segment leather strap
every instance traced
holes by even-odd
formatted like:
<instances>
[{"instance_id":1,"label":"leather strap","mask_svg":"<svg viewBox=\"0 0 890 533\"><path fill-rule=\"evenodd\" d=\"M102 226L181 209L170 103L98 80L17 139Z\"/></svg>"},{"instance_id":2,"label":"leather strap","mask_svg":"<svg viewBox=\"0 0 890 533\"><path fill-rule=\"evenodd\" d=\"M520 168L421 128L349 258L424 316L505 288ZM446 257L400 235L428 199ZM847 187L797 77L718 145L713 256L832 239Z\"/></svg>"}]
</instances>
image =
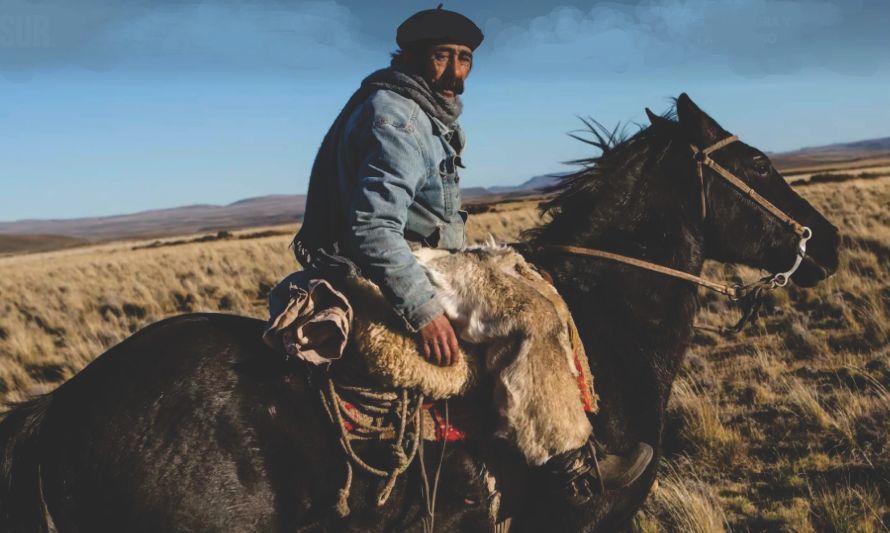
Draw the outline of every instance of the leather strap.
<instances>
[{"instance_id":1,"label":"leather strap","mask_svg":"<svg viewBox=\"0 0 890 533\"><path fill-rule=\"evenodd\" d=\"M701 206L701 219L704 220L707 215L707 205L706 188L704 178L703 167L702 162L710 153L719 149L737 140L738 136L732 135L700 151L695 145L690 145L693 150L693 155L696 162L697 173L700 184Z\"/></svg>"},{"instance_id":2,"label":"leather strap","mask_svg":"<svg viewBox=\"0 0 890 533\"><path fill-rule=\"evenodd\" d=\"M740 296L738 286L732 286L716 282L682 271L646 261L596 249L566 245L546 245L538 248L542 250L568 253L576 255L595 257L611 260L692 282L735 299Z\"/></svg>"},{"instance_id":3,"label":"leather strap","mask_svg":"<svg viewBox=\"0 0 890 533\"><path fill-rule=\"evenodd\" d=\"M805 227L799 223L729 171L717 163L710 157L711 153L738 140L737 136L731 135L712 145L700 150L696 145L690 145L696 163L701 186L703 219L706 214L706 200L704 184L703 166L709 167L741 192L746 195L782 222L791 227L794 232L800 236L805 235Z\"/></svg>"}]
</instances>

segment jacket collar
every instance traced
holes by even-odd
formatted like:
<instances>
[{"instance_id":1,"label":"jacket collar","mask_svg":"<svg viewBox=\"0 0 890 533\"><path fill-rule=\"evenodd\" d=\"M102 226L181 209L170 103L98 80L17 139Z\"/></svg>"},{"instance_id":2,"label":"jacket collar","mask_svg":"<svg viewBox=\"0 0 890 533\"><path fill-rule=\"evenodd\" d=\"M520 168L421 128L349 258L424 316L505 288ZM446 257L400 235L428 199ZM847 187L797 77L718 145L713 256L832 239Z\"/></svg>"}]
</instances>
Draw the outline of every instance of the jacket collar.
<instances>
[{"instance_id":1,"label":"jacket collar","mask_svg":"<svg viewBox=\"0 0 890 533\"><path fill-rule=\"evenodd\" d=\"M451 128L445 125L442 121L431 115L428 115L433 125L434 134L441 136L454 148L456 153L460 154L466 142L466 137L464 131L456 121Z\"/></svg>"}]
</instances>

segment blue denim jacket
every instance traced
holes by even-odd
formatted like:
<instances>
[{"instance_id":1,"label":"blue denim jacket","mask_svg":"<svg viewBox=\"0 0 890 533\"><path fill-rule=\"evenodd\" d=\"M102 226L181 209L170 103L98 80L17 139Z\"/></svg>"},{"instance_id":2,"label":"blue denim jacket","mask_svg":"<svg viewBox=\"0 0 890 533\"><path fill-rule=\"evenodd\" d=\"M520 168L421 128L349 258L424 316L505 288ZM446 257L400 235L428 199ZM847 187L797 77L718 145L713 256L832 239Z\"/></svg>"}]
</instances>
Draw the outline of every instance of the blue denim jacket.
<instances>
[{"instance_id":1,"label":"blue denim jacket","mask_svg":"<svg viewBox=\"0 0 890 533\"><path fill-rule=\"evenodd\" d=\"M369 278L380 286L396 310L412 329L419 329L444 311L436 299L434 288L412 253L412 243L456 251L464 246L466 212L461 210L458 169L466 136L456 123L450 129L437 119L424 113L414 101L387 90L377 90L349 116L338 143L337 172L340 208L345 223L339 240L342 253L356 263Z\"/></svg>"}]
</instances>

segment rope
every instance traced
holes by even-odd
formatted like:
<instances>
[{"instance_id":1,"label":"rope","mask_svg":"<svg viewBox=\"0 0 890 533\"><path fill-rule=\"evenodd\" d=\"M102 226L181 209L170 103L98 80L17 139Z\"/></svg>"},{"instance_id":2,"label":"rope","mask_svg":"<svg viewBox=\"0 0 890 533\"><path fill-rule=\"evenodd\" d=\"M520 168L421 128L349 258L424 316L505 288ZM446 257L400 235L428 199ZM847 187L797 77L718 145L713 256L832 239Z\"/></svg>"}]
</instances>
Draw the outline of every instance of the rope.
<instances>
[{"instance_id":1,"label":"rope","mask_svg":"<svg viewBox=\"0 0 890 533\"><path fill-rule=\"evenodd\" d=\"M421 417L423 395L417 392L413 402L408 390L404 389L399 392L379 391L369 387L339 385L339 391L332 378L328 377L325 385L320 388L321 401L329 420L339 428L339 442L347 458L347 470L344 485L339 491L335 510L341 518L349 515L348 501L353 478L353 466L373 476L383 478L383 482L377 494L377 506L385 505L399 476L406 471L416 456L421 440ZM374 467L361 458L351 445L354 440L380 439L383 435L391 432L396 433L392 448L392 465L387 469ZM352 414L344 406L343 395L349 395L351 405L377 416L361 416ZM406 454L405 441L409 435L409 427L413 423L413 443ZM395 422L387 422L394 412L397 416ZM347 430L347 422L353 427L352 431Z\"/></svg>"},{"instance_id":2,"label":"rope","mask_svg":"<svg viewBox=\"0 0 890 533\"><path fill-rule=\"evenodd\" d=\"M433 533L435 526L435 510L437 498L437 493L442 466L444 461L447 436L450 427L448 401L444 400L444 418L445 416L442 444L439 460L431 488L425 465L424 457L423 443L421 443L419 463L423 485L427 516L423 521L423 527L424 533Z\"/></svg>"}]
</instances>

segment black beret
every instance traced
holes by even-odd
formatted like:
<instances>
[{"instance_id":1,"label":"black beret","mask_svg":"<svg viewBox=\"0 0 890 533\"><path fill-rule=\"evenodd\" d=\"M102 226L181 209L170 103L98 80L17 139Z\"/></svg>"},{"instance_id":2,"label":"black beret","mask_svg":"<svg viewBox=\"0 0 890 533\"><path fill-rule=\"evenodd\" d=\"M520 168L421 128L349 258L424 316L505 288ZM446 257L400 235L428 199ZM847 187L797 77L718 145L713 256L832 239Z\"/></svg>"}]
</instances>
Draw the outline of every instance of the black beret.
<instances>
[{"instance_id":1,"label":"black beret","mask_svg":"<svg viewBox=\"0 0 890 533\"><path fill-rule=\"evenodd\" d=\"M484 38L481 30L470 19L459 13L443 9L441 3L438 8L420 11L411 16L398 27L396 39L398 46L403 49L410 48L412 44L424 42L443 42L466 45L473 50L477 48Z\"/></svg>"}]
</instances>

